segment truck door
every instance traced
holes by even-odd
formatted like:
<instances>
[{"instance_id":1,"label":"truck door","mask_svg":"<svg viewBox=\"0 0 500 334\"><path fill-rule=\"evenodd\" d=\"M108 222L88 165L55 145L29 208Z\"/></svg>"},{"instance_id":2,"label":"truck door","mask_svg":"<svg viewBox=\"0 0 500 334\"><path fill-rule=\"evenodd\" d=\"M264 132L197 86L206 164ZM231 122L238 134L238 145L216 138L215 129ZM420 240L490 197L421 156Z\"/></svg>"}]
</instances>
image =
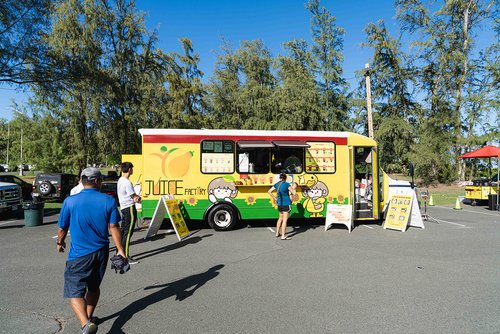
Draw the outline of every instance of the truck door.
<instances>
[{"instance_id":1,"label":"truck door","mask_svg":"<svg viewBox=\"0 0 500 334\"><path fill-rule=\"evenodd\" d=\"M366 219L373 219L378 217L379 211L378 200L379 202L379 179L377 161L377 152L375 147L353 147L353 164L352 183L354 186L354 204L355 208L354 217L361 220Z\"/></svg>"}]
</instances>

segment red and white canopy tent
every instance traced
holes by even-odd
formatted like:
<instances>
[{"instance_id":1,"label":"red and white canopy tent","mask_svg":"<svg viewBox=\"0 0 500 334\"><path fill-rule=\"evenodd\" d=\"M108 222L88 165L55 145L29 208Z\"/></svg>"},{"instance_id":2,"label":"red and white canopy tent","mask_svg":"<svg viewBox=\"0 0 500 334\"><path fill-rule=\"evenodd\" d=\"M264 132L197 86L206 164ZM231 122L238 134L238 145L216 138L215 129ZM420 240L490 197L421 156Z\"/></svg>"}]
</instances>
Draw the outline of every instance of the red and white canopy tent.
<instances>
[{"instance_id":1,"label":"red and white canopy tent","mask_svg":"<svg viewBox=\"0 0 500 334\"><path fill-rule=\"evenodd\" d=\"M464 154L458 157L463 159L474 158L489 158L490 174L491 178L491 158L497 157L497 194L500 194L499 190L500 184L500 167L499 163L500 157L500 148L495 146L489 145L478 149ZM499 196L497 196L497 200L496 207L499 208Z\"/></svg>"}]
</instances>

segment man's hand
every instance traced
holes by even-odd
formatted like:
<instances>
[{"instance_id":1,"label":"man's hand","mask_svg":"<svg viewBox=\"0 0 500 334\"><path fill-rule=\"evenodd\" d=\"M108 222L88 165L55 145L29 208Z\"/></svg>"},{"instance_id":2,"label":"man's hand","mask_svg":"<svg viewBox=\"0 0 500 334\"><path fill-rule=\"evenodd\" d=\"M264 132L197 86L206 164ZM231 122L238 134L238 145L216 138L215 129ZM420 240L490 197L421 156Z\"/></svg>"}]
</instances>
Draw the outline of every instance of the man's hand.
<instances>
[{"instance_id":1,"label":"man's hand","mask_svg":"<svg viewBox=\"0 0 500 334\"><path fill-rule=\"evenodd\" d=\"M57 250L59 253L63 253L64 252L66 247L66 243L64 241L60 243L55 244L57 245Z\"/></svg>"},{"instance_id":2,"label":"man's hand","mask_svg":"<svg viewBox=\"0 0 500 334\"><path fill-rule=\"evenodd\" d=\"M121 243L121 231L118 224L110 224L109 229L111 233L112 237L113 240L117 250L117 253L124 258L127 258L124 251L123 247Z\"/></svg>"}]
</instances>

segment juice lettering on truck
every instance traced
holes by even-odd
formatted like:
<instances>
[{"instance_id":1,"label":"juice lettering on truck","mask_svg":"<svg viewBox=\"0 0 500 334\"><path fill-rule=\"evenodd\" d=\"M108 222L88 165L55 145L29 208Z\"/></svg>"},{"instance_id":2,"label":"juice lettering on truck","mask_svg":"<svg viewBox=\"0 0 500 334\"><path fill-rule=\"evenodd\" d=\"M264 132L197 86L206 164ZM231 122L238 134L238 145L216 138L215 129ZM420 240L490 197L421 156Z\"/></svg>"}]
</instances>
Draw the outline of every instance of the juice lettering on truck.
<instances>
[{"instance_id":1,"label":"juice lettering on truck","mask_svg":"<svg viewBox=\"0 0 500 334\"><path fill-rule=\"evenodd\" d=\"M276 183L281 172L287 173L289 182L298 183L297 194L293 199L291 217L303 219L325 217L327 204L352 205L354 220L377 220L381 218L384 201L388 193L388 176L379 168L376 141L364 136L347 132L279 131L223 130L143 129L139 129L142 139L142 155L124 155L122 161L132 161L135 167L134 174L142 189L142 218L151 218L161 195L174 195L186 220L203 220L216 230L231 230L239 220L278 218L277 206L269 197L267 191Z\"/></svg>"}]
</instances>

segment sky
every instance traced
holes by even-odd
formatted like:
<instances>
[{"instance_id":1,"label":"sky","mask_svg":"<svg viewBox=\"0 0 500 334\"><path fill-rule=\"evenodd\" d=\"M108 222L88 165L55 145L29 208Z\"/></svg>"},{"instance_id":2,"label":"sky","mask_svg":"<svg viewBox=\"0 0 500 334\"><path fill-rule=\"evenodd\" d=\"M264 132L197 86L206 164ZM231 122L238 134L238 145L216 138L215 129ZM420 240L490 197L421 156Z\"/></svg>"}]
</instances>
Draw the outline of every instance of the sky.
<instances>
[{"instance_id":1,"label":"sky","mask_svg":"<svg viewBox=\"0 0 500 334\"><path fill-rule=\"evenodd\" d=\"M304 39L311 42L310 21L311 15L305 8L305 0L268 0L238 1L220 0L216 1L176 0L136 0L137 9L146 14L145 21L148 29L157 31L159 40L157 46L165 52L181 52L179 38L189 38L193 43L194 51L200 55L199 69L205 73L203 81L207 82L214 69L217 53L220 52L222 38L231 42L234 50L240 47L240 41L261 39L274 56L284 53L282 43L296 39ZM395 12L392 0L346 0L328 1L322 0L321 5L326 7L337 19L336 24L345 29L343 75L351 85L356 85L355 71L364 68L365 63L369 63L372 52L369 48L364 48L360 45L366 38L363 30L367 24L383 19L394 38L398 36L398 26L394 18ZM8 86L0 86L0 118L12 119L12 101L24 105L30 92L19 92ZM493 38L492 34L485 39Z\"/></svg>"}]
</instances>

